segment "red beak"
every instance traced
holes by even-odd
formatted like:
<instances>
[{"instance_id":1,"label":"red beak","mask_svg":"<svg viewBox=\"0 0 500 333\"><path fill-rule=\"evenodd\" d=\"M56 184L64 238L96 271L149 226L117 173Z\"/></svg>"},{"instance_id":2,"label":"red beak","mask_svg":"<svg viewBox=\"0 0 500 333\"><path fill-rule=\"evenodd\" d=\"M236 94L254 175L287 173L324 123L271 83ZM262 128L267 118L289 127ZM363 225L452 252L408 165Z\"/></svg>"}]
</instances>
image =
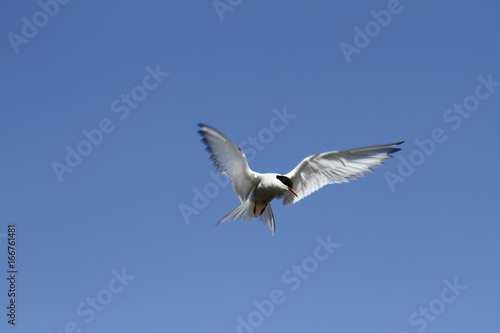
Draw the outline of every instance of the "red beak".
<instances>
[{"instance_id":1,"label":"red beak","mask_svg":"<svg viewBox=\"0 0 500 333\"><path fill-rule=\"evenodd\" d=\"M289 191L293 193L297 198L298 196L294 189L290 188L288 188Z\"/></svg>"}]
</instances>

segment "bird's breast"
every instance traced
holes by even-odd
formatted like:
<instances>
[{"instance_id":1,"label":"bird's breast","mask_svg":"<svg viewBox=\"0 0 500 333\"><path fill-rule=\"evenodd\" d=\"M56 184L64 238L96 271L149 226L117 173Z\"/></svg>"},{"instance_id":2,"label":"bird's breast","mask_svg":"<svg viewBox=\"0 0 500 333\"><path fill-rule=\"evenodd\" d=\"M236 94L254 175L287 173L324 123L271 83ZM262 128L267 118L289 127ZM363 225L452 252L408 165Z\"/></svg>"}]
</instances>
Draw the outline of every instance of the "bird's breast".
<instances>
[{"instance_id":1,"label":"bird's breast","mask_svg":"<svg viewBox=\"0 0 500 333\"><path fill-rule=\"evenodd\" d=\"M272 184L261 183L253 190L251 198L252 200L262 204L267 204L271 201L276 197L281 194L282 190L281 188L270 185Z\"/></svg>"}]
</instances>

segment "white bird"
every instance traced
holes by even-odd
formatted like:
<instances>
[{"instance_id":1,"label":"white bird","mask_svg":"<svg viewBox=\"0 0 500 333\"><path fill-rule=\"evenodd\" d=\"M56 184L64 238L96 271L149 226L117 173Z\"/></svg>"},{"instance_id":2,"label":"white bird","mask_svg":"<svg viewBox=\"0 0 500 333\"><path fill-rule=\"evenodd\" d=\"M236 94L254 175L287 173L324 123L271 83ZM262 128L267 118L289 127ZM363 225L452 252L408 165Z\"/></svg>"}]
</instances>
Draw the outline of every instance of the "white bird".
<instances>
[{"instance_id":1,"label":"white bird","mask_svg":"<svg viewBox=\"0 0 500 333\"><path fill-rule=\"evenodd\" d=\"M392 158L391 154L401 149L393 147L405 142L404 141L341 151L333 151L312 155L304 159L291 171L284 175L276 173L260 173L252 171L242 150L235 145L219 131L205 124L197 124L200 128L199 132L214 164L221 173L231 179L233 187L241 202L239 206L219 221L217 225L225 221L234 221L238 220L249 221L257 217L275 233L275 222L270 203L275 198L283 198L283 204L287 206L297 202L326 185L330 184L348 182L373 171L371 168L382 165L384 161Z\"/></svg>"}]
</instances>

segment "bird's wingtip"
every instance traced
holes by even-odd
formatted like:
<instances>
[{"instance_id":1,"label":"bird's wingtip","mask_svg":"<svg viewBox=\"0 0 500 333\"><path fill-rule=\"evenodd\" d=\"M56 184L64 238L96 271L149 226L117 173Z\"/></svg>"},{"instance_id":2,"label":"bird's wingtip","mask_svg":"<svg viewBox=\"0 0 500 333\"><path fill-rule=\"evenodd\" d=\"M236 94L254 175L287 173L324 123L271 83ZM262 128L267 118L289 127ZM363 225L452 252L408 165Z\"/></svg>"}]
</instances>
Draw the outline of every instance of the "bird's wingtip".
<instances>
[{"instance_id":1,"label":"bird's wingtip","mask_svg":"<svg viewBox=\"0 0 500 333\"><path fill-rule=\"evenodd\" d=\"M218 228L224 221L223 220L219 220L214 226L214 228Z\"/></svg>"}]
</instances>

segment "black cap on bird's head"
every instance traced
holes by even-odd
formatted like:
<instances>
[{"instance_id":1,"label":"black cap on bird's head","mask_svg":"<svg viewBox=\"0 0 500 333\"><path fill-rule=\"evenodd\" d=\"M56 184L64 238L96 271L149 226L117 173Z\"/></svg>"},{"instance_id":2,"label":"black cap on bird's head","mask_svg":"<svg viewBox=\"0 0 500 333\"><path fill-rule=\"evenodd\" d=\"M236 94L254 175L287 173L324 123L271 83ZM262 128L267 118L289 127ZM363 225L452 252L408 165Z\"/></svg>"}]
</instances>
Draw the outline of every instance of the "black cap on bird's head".
<instances>
[{"instance_id":1,"label":"black cap on bird's head","mask_svg":"<svg viewBox=\"0 0 500 333\"><path fill-rule=\"evenodd\" d=\"M293 193L297 198L298 196L294 189L293 188L293 183L291 179L285 176L279 175L277 175L276 178L282 182L285 186L287 186L289 191Z\"/></svg>"}]
</instances>

